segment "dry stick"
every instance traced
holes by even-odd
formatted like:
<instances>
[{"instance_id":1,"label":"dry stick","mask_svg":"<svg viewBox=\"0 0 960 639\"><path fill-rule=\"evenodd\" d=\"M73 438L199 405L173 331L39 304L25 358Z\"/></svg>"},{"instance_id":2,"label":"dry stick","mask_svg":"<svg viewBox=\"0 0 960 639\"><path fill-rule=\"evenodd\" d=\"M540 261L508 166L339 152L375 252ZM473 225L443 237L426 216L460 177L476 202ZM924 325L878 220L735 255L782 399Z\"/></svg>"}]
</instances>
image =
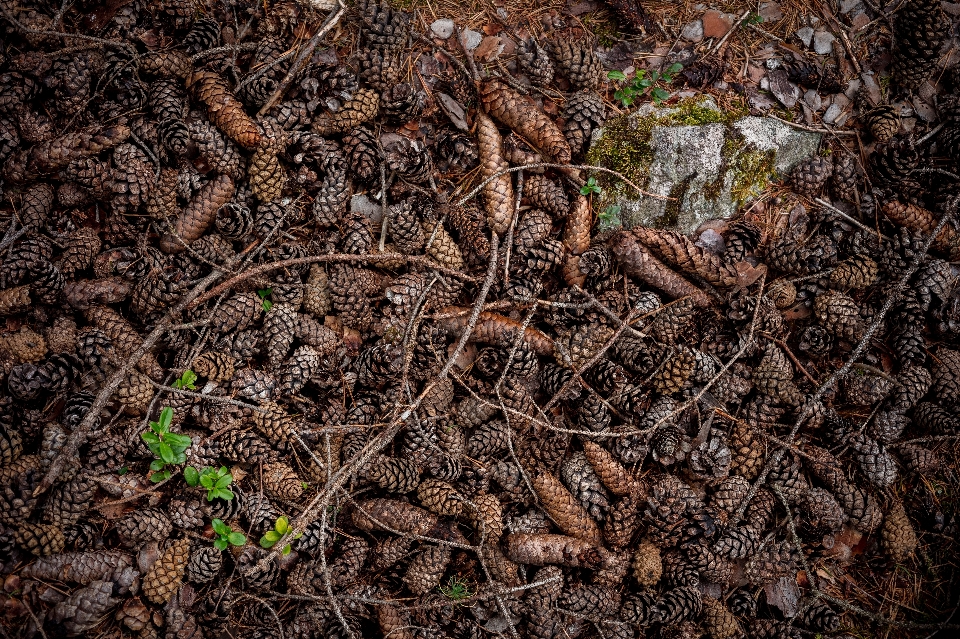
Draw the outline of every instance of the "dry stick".
<instances>
[{"instance_id":1,"label":"dry stick","mask_svg":"<svg viewBox=\"0 0 960 639\"><path fill-rule=\"evenodd\" d=\"M914 258L910 266L896 284L884 304L843 366L832 374L815 392L803 406L786 440L792 443L801 426L812 413L812 407L836 382L839 378L846 375L866 349L869 342L878 330L886 315L900 296L907 283L919 267L921 261L945 225L953 218L960 196L950 200L946 212ZM730 525L736 525L742 518L747 506L766 479L771 469L780 462L786 453L786 449L780 447L766 461L760 474L751 486L732 518Z\"/></svg>"},{"instance_id":2,"label":"dry stick","mask_svg":"<svg viewBox=\"0 0 960 639\"><path fill-rule=\"evenodd\" d=\"M232 405L264 414L269 414L269 411L259 406L220 396L214 396L198 393L176 388L158 383L151 379L147 378L150 384L161 391L209 401L216 403L220 403Z\"/></svg>"},{"instance_id":3,"label":"dry stick","mask_svg":"<svg viewBox=\"0 0 960 639\"><path fill-rule=\"evenodd\" d=\"M771 113L766 116L798 129L810 132L831 134L836 135L857 135L857 131L845 130L838 130L826 128L816 128L803 125L780 118Z\"/></svg>"},{"instance_id":4,"label":"dry stick","mask_svg":"<svg viewBox=\"0 0 960 639\"><path fill-rule=\"evenodd\" d=\"M345 12L345 6L342 0L337 0L338 9L327 17L310 40L306 44L291 65L283 79L278 85L276 90L270 98L257 113L257 117L263 117L276 103L287 89L303 63L310 55L325 35L336 26Z\"/></svg>"},{"instance_id":5,"label":"dry stick","mask_svg":"<svg viewBox=\"0 0 960 639\"><path fill-rule=\"evenodd\" d=\"M506 252L504 266L504 287L509 286L509 273L514 231L517 224L520 212L524 181L524 174L521 170L517 176L516 197L515 209L507 233L505 242L506 246Z\"/></svg>"},{"instance_id":6,"label":"dry stick","mask_svg":"<svg viewBox=\"0 0 960 639\"><path fill-rule=\"evenodd\" d=\"M188 306L188 310L232 288L241 282L253 277L272 271L299 265L323 262L378 262L401 261L430 268L450 276L466 281L475 282L476 278L465 274L460 271L441 266L426 256L410 256L398 253L386 253L375 255L343 254L331 254L290 259L266 264L241 273L215 287L199 297Z\"/></svg>"},{"instance_id":7,"label":"dry stick","mask_svg":"<svg viewBox=\"0 0 960 639\"><path fill-rule=\"evenodd\" d=\"M40 495L47 491L63 474L68 463L76 460L79 448L85 443L96 421L114 393L133 368L139 362L166 331L176 317L211 284L222 275L221 271L215 270L204 278L173 307L119 369L113 375L102 389L80 423L71 434L61 450L51 463L47 472L33 494Z\"/></svg>"},{"instance_id":8,"label":"dry stick","mask_svg":"<svg viewBox=\"0 0 960 639\"><path fill-rule=\"evenodd\" d=\"M764 332L760 334L769 339L782 349L783 349L789 358L794 364L812 384L817 385L817 379L813 378L792 352L784 341Z\"/></svg>"},{"instance_id":9,"label":"dry stick","mask_svg":"<svg viewBox=\"0 0 960 639\"><path fill-rule=\"evenodd\" d=\"M343 486L357 469L367 464L372 457L386 447L402 429L404 421L417 409L422 401L440 381L446 379L470 338L480 316L480 310L493 284L497 270L497 258L499 238L495 233L491 236L491 255L487 273L467 324L454 350L443 368L436 377L400 415L392 419L385 431L366 444L357 455L335 473L323 491L317 494L300 515L295 519L286 535L277 544L277 553L283 547L284 541L304 532L307 525L311 522L317 508L326 506L331 496Z\"/></svg>"},{"instance_id":10,"label":"dry stick","mask_svg":"<svg viewBox=\"0 0 960 639\"><path fill-rule=\"evenodd\" d=\"M877 234L881 238L888 241L893 241L892 239L884 235L878 233L876 229L873 229L863 224L859 221L845 213L828 202L819 197L814 200L822 206L835 213L864 230L872 234Z\"/></svg>"}]
</instances>

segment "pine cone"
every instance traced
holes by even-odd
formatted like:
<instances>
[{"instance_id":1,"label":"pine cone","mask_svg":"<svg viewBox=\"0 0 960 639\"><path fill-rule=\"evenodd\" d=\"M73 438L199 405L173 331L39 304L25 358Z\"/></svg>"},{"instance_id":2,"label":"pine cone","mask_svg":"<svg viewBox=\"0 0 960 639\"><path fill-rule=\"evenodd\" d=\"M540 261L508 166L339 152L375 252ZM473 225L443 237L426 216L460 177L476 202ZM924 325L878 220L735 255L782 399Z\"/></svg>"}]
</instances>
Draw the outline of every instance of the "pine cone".
<instances>
[{"instance_id":1,"label":"pine cone","mask_svg":"<svg viewBox=\"0 0 960 639\"><path fill-rule=\"evenodd\" d=\"M699 617L702 607L702 596L698 587L685 586L666 591L657 601L652 616L653 621L666 626Z\"/></svg>"},{"instance_id":2,"label":"pine cone","mask_svg":"<svg viewBox=\"0 0 960 639\"><path fill-rule=\"evenodd\" d=\"M790 175L791 184L796 192L808 198L813 199L819 196L821 190L833 173L833 163L831 157L814 156L798 164L792 171Z\"/></svg>"},{"instance_id":3,"label":"pine cone","mask_svg":"<svg viewBox=\"0 0 960 639\"><path fill-rule=\"evenodd\" d=\"M344 103L342 107L335 113L325 113L315 118L312 127L314 132L322 136L348 131L373 120L377 116L380 106L380 97L378 92L368 89L360 89L354 94L352 99Z\"/></svg>"},{"instance_id":4,"label":"pine cone","mask_svg":"<svg viewBox=\"0 0 960 639\"><path fill-rule=\"evenodd\" d=\"M189 581L200 584L208 583L216 578L222 567L223 563L223 557L222 552L211 546L199 546L191 554L186 570L186 576Z\"/></svg>"},{"instance_id":5,"label":"pine cone","mask_svg":"<svg viewBox=\"0 0 960 639\"><path fill-rule=\"evenodd\" d=\"M342 142L348 163L352 172L362 181L375 181L379 179L381 166L383 159L383 152L379 139L365 127L359 127L344 135Z\"/></svg>"},{"instance_id":6,"label":"pine cone","mask_svg":"<svg viewBox=\"0 0 960 639\"><path fill-rule=\"evenodd\" d=\"M385 2L378 3L374 0L365 0L359 5L363 27L363 36L371 45L385 49L394 49L402 47L407 41L409 25L412 17L409 13L395 9Z\"/></svg>"},{"instance_id":7,"label":"pine cone","mask_svg":"<svg viewBox=\"0 0 960 639\"><path fill-rule=\"evenodd\" d=\"M546 51L533 38L526 38L521 40L517 48L517 56L521 70L535 86L544 87L552 82L554 75L554 67Z\"/></svg>"},{"instance_id":8,"label":"pine cone","mask_svg":"<svg viewBox=\"0 0 960 639\"><path fill-rule=\"evenodd\" d=\"M884 518L883 526L881 530L881 542L885 551L895 563L901 563L913 555L918 544L918 539L914 528L907 515L902 502L897 501L890 508Z\"/></svg>"},{"instance_id":9,"label":"pine cone","mask_svg":"<svg viewBox=\"0 0 960 639\"><path fill-rule=\"evenodd\" d=\"M831 291L818 296L814 303L814 312L818 320L824 328L838 338L855 344L860 341L865 329L856 304L852 298L840 292Z\"/></svg>"},{"instance_id":10,"label":"pine cone","mask_svg":"<svg viewBox=\"0 0 960 639\"><path fill-rule=\"evenodd\" d=\"M189 560L190 541L187 537L170 543L143 577L142 588L144 596L151 602L161 605L167 603L180 586L185 569Z\"/></svg>"},{"instance_id":11,"label":"pine cone","mask_svg":"<svg viewBox=\"0 0 960 639\"><path fill-rule=\"evenodd\" d=\"M899 132L900 126L900 117L899 112L895 107L888 105L879 105L867 111L862 117L862 121L865 128L869 131L872 138L878 143L883 144L889 141Z\"/></svg>"},{"instance_id":12,"label":"pine cone","mask_svg":"<svg viewBox=\"0 0 960 639\"><path fill-rule=\"evenodd\" d=\"M575 158L581 157L590 142L593 131L603 126L606 119L605 114L605 109L602 98L593 91L586 90L574 94L568 98L564 111L565 126L563 130Z\"/></svg>"},{"instance_id":13,"label":"pine cone","mask_svg":"<svg viewBox=\"0 0 960 639\"><path fill-rule=\"evenodd\" d=\"M114 585L111 581L94 581L84 588L80 588L58 603L50 612L50 619L56 627L60 628L66 637L79 636L84 634L99 624L107 611L117 604L119 600L112 597Z\"/></svg>"},{"instance_id":14,"label":"pine cone","mask_svg":"<svg viewBox=\"0 0 960 639\"><path fill-rule=\"evenodd\" d=\"M63 551L66 542L62 529L55 525L23 523L14 534L14 538L21 547L39 557L54 555Z\"/></svg>"},{"instance_id":15,"label":"pine cone","mask_svg":"<svg viewBox=\"0 0 960 639\"><path fill-rule=\"evenodd\" d=\"M207 70L196 70L187 76L186 84L197 99L207 105L207 113L210 121L233 140L244 147L250 149L259 147L263 138L258 126L245 112L243 106L232 93L223 79L214 72Z\"/></svg>"},{"instance_id":16,"label":"pine cone","mask_svg":"<svg viewBox=\"0 0 960 639\"><path fill-rule=\"evenodd\" d=\"M593 90L599 86L603 70L602 66L591 45L587 41L561 40L550 41L550 50L560 72L565 74L575 89L582 89Z\"/></svg>"},{"instance_id":17,"label":"pine cone","mask_svg":"<svg viewBox=\"0 0 960 639\"><path fill-rule=\"evenodd\" d=\"M415 557L411 562L403 579L409 590L415 595L419 596L424 595L437 587L443 574L446 570L452 554L450 548L446 546L428 546Z\"/></svg>"},{"instance_id":18,"label":"pine cone","mask_svg":"<svg viewBox=\"0 0 960 639\"><path fill-rule=\"evenodd\" d=\"M528 473L534 489L540 499L544 509L564 532L580 539L597 545L601 543L600 531L595 522L559 480L550 473L541 471Z\"/></svg>"},{"instance_id":19,"label":"pine cone","mask_svg":"<svg viewBox=\"0 0 960 639\"><path fill-rule=\"evenodd\" d=\"M891 71L893 77L904 90L916 89L923 81L934 73L938 64L940 50L946 38L950 23L943 10L942 5L934 0L908 0L897 12L894 24L895 43Z\"/></svg>"},{"instance_id":20,"label":"pine cone","mask_svg":"<svg viewBox=\"0 0 960 639\"><path fill-rule=\"evenodd\" d=\"M420 482L419 469L409 460L397 458L383 457L371 462L366 470L366 478L389 492L406 493L416 489Z\"/></svg>"},{"instance_id":21,"label":"pine cone","mask_svg":"<svg viewBox=\"0 0 960 639\"><path fill-rule=\"evenodd\" d=\"M290 466L281 462L273 462L264 465L263 472L263 480L264 490L269 497L285 501L296 501L304 492L303 483Z\"/></svg>"},{"instance_id":22,"label":"pine cone","mask_svg":"<svg viewBox=\"0 0 960 639\"><path fill-rule=\"evenodd\" d=\"M132 512L115 524L115 529L122 540L129 546L134 546L147 541L162 541L170 535L173 525L166 513L160 510L151 508L143 508Z\"/></svg>"}]
</instances>

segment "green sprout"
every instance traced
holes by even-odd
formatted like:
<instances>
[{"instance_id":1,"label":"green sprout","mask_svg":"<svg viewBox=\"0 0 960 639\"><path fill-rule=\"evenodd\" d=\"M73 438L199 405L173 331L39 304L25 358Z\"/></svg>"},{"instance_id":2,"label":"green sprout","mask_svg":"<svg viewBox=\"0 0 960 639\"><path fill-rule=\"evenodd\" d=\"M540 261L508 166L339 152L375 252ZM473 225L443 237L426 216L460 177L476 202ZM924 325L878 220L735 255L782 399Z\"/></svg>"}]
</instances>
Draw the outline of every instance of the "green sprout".
<instances>
[{"instance_id":1,"label":"green sprout","mask_svg":"<svg viewBox=\"0 0 960 639\"><path fill-rule=\"evenodd\" d=\"M467 580L458 576L454 576L450 578L447 586L439 586L438 588L441 594L455 602L461 601L470 597L474 594L470 589Z\"/></svg>"},{"instance_id":2,"label":"green sprout","mask_svg":"<svg viewBox=\"0 0 960 639\"><path fill-rule=\"evenodd\" d=\"M659 105L669 97L669 92L659 84L668 85L673 82L675 76L684 66L679 63L674 63L662 72L655 71L637 70L632 80L629 80L623 71L611 71L606 75L610 79L623 84L615 91L614 98L620 101L625 108L630 107L638 97L649 94L655 103Z\"/></svg>"},{"instance_id":3,"label":"green sprout","mask_svg":"<svg viewBox=\"0 0 960 639\"><path fill-rule=\"evenodd\" d=\"M760 14L756 13L751 13L745 20L746 24L751 25L758 25L764 22L763 18Z\"/></svg>"},{"instance_id":4,"label":"green sprout","mask_svg":"<svg viewBox=\"0 0 960 639\"><path fill-rule=\"evenodd\" d=\"M285 516L280 516L276 521L273 530L267 531L259 541L261 547L268 549L274 546L289 530L289 519ZM291 551L291 544L286 544L282 549L282 554L287 556ZM295 538L298 538L302 535L296 535Z\"/></svg>"},{"instance_id":5,"label":"green sprout","mask_svg":"<svg viewBox=\"0 0 960 639\"><path fill-rule=\"evenodd\" d=\"M262 301L262 306L265 312L269 312L273 305L272 301L267 299L272 293L272 288L273 287L269 288L258 290L258 294Z\"/></svg>"},{"instance_id":6,"label":"green sprout","mask_svg":"<svg viewBox=\"0 0 960 639\"><path fill-rule=\"evenodd\" d=\"M598 222L599 220L598 230L604 231L621 226L621 220L619 216L621 209L620 205L613 204L608 206L607 206L605 210L598 214Z\"/></svg>"},{"instance_id":7,"label":"green sprout","mask_svg":"<svg viewBox=\"0 0 960 639\"><path fill-rule=\"evenodd\" d=\"M206 467L199 471L190 465L184 469L184 477L188 485L192 487L199 485L207 490L207 500L211 501L216 498L221 498L228 501L234 498L234 493L228 488L234 479L226 467L222 466L218 469Z\"/></svg>"},{"instance_id":8,"label":"green sprout","mask_svg":"<svg viewBox=\"0 0 960 639\"><path fill-rule=\"evenodd\" d=\"M173 388L180 390L196 390L195 383L197 379L197 375L192 370L188 369L183 372L180 378L174 381Z\"/></svg>"},{"instance_id":9,"label":"green sprout","mask_svg":"<svg viewBox=\"0 0 960 639\"><path fill-rule=\"evenodd\" d=\"M238 546L243 546L246 542L246 538L242 533L234 531L220 519L212 519L212 525L213 529L217 536L213 543L215 548L221 551L225 550L229 545Z\"/></svg>"},{"instance_id":10,"label":"green sprout","mask_svg":"<svg viewBox=\"0 0 960 639\"><path fill-rule=\"evenodd\" d=\"M590 177L585 185L579 190L582 195L590 195L591 193L602 194L602 189L597 183L596 178Z\"/></svg>"},{"instance_id":11,"label":"green sprout","mask_svg":"<svg viewBox=\"0 0 960 639\"><path fill-rule=\"evenodd\" d=\"M150 469L155 472L149 478L156 483L170 478L171 470L166 467L186 462L185 450L192 444L191 438L185 435L170 432L170 426L172 421L173 409L166 406L161 412L158 422L149 422L150 430L140 434L147 447L158 457L150 465Z\"/></svg>"}]
</instances>

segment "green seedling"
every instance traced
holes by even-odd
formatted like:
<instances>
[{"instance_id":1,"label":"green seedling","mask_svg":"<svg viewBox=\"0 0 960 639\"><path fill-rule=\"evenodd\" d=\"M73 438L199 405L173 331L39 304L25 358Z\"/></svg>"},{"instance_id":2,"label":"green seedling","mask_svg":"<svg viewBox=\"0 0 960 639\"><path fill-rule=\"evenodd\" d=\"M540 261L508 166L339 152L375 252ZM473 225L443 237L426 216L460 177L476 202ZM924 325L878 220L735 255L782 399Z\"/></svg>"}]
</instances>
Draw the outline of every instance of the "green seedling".
<instances>
[{"instance_id":1,"label":"green seedling","mask_svg":"<svg viewBox=\"0 0 960 639\"><path fill-rule=\"evenodd\" d=\"M630 81L623 71L611 71L607 74L608 78L622 84L614 94L615 99L619 100L625 108L630 107L640 96L649 95L655 103L659 104L668 99L670 94L662 85L668 85L673 82L675 75L684 67L678 63L674 63L662 72L642 70L637 70Z\"/></svg>"},{"instance_id":2,"label":"green seedling","mask_svg":"<svg viewBox=\"0 0 960 639\"><path fill-rule=\"evenodd\" d=\"M183 372L180 378L174 381L173 388L180 390L195 390L195 383L197 379L197 375L192 370L188 369Z\"/></svg>"},{"instance_id":3,"label":"green seedling","mask_svg":"<svg viewBox=\"0 0 960 639\"><path fill-rule=\"evenodd\" d=\"M261 547L268 549L274 546L289 530L289 519L285 516L279 516L275 523L274 529L267 532L260 540ZM286 544L282 549L282 554L287 556L291 551L291 544ZM294 537L299 538L300 534Z\"/></svg>"},{"instance_id":4,"label":"green seedling","mask_svg":"<svg viewBox=\"0 0 960 639\"><path fill-rule=\"evenodd\" d=\"M602 189L597 183L596 179L594 177L590 177L585 185L579 190L582 195L589 195L594 193L598 195L602 193Z\"/></svg>"},{"instance_id":5,"label":"green seedling","mask_svg":"<svg viewBox=\"0 0 960 639\"><path fill-rule=\"evenodd\" d=\"M470 589L467 580L461 577L452 576L447 585L438 587L441 594L455 602L461 601L470 597L474 594Z\"/></svg>"},{"instance_id":6,"label":"green seedling","mask_svg":"<svg viewBox=\"0 0 960 639\"><path fill-rule=\"evenodd\" d=\"M158 422L149 422L150 430L142 433L141 437L148 447L157 457L150 465L150 469L155 472L149 477L154 483L169 479L172 473L168 467L186 462L185 450L192 444L191 438L187 436L170 432L170 426L172 421L173 409L166 406L161 412Z\"/></svg>"},{"instance_id":7,"label":"green seedling","mask_svg":"<svg viewBox=\"0 0 960 639\"><path fill-rule=\"evenodd\" d=\"M618 205L613 204L606 207L605 210L598 214L598 230L604 231L619 227L622 224L619 215L622 208Z\"/></svg>"},{"instance_id":8,"label":"green seedling","mask_svg":"<svg viewBox=\"0 0 960 639\"><path fill-rule=\"evenodd\" d=\"M222 466L218 469L206 467L199 471L190 465L184 469L184 477L188 485L192 487L199 485L206 489L208 502L218 498L229 500L233 499L234 493L228 489L234 479L226 467Z\"/></svg>"},{"instance_id":9,"label":"green seedling","mask_svg":"<svg viewBox=\"0 0 960 639\"><path fill-rule=\"evenodd\" d=\"M745 20L746 24L751 25L758 25L764 22L763 18L760 14L756 13L751 13Z\"/></svg>"},{"instance_id":10,"label":"green seedling","mask_svg":"<svg viewBox=\"0 0 960 639\"><path fill-rule=\"evenodd\" d=\"M272 308L273 304L272 300L267 299L272 293L272 288L258 290L258 294L262 301L262 306L265 312L268 312Z\"/></svg>"},{"instance_id":11,"label":"green seedling","mask_svg":"<svg viewBox=\"0 0 960 639\"><path fill-rule=\"evenodd\" d=\"M212 525L213 529L217 536L214 541L214 547L221 551L227 549L228 545L238 546L243 546L246 542L246 537L242 533L234 531L220 519L212 519Z\"/></svg>"}]
</instances>

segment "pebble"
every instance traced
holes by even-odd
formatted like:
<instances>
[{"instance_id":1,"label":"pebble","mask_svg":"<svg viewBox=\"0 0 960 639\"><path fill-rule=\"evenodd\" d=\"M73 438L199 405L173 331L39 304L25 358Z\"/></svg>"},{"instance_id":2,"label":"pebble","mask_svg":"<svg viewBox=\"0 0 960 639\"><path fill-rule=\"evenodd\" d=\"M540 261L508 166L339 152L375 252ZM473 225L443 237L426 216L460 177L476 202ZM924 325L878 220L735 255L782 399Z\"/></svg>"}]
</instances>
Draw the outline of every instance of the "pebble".
<instances>
[{"instance_id":1,"label":"pebble","mask_svg":"<svg viewBox=\"0 0 960 639\"><path fill-rule=\"evenodd\" d=\"M763 20L765 22L771 22L781 20L784 16L784 15L778 2L762 2L758 14Z\"/></svg>"},{"instance_id":2,"label":"pebble","mask_svg":"<svg viewBox=\"0 0 960 639\"><path fill-rule=\"evenodd\" d=\"M432 23L430 28L434 37L442 39L447 39L454 33L455 25L454 21L451 19L438 19Z\"/></svg>"},{"instance_id":3,"label":"pebble","mask_svg":"<svg viewBox=\"0 0 960 639\"><path fill-rule=\"evenodd\" d=\"M704 34L704 26L702 20L696 20L686 24L681 31L681 38L689 42L697 43L703 40Z\"/></svg>"},{"instance_id":4,"label":"pebble","mask_svg":"<svg viewBox=\"0 0 960 639\"><path fill-rule=\"evenodd\" d=\"M808 26L797 30L795 34L803 43L806 47L810 47L811 42L814 35L814 29Z\"/></svg>"},{"instance_id":5,"label":"pebble","mask_svg":"<svg viewBox=\"0 0 960 639\"><path fill-rule=\"evenodd\" d=\"M480 33L466 28L461 34L463 47L468 51L473 51L479 46L483 39L483 35Z\"/></svg>"},{"instance_id":6,"label":"pebble","mask_svg":"<svg viewBox=\"0 0 960 639\"><path fill-rule=\"evenodd\" d=\"M850 103L849 98L842 94L836 94L833 98L832 103L823 116L823 121L828 124L833 124L837 122L841 115Z\"/></svg>"},{"instance_id":7,"label":"pebble","mask_svg":"<svg viewBox=\"0 0 960 639\"><path fill-rule=\"evenodd\" d=\"M833 43L836 39L834 35L825 31L817 31L813 37L813 47L815 52L819 55L827 55L831 53L833 49Z\"/></svg>"},{"instance_id":8,"label":"pebble","mask_svg":"<svg viewBox=\"0 0 960 639\"><path fill-rule=\"evenodd\" d=\"M863 9L863 4L862 0L841 0L840 5L840 14L847 14L852 12L857 9Z\"/></svg>"},{"instance_id":9,"label":"pebble","mask_svg":"<svg viewBox=\"0 0 960 639\"><path fill-rule=\"evenodd\" d=\"M823 101L820 95L817 91L811 89L805 92L804 97L803 95L804 103L814 112L821 110Z\"/></svg>"},{"instance_id":10,"label":"pebble","mask_svg":"<svg viewBox=\"0 0 960 639\"><path fill-rule=\"evenodd\" d=\"M703 15L702 20L704 37L717 38L722 37L728 33L732 27L735 16L715 10L708 10Z\"/></svg>"}]
</instances>

